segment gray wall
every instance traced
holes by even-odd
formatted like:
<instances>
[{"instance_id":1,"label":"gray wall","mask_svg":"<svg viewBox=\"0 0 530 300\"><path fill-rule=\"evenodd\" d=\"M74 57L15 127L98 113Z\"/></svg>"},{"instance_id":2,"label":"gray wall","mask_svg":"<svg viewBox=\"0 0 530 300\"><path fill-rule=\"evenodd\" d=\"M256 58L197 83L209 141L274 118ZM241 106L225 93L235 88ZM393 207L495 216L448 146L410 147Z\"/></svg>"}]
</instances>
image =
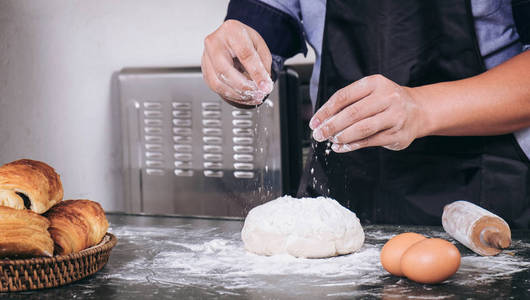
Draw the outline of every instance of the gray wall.
<instances>
[{"instance_id":1,"label":"gray wall","mask_svg":"<svg viewBox=\"0 0 530 300\"><path fill-rule=\"evenodd\" d=\"M147 1L115 0L45 0L0 0L0 164L21 158L30 158L48 162L60 173L65 191L65 198L88 198L100 202L106 210L122 210L124 206L122 188L119 113L114 74L124 67L161 66L199 66L204 36L222 23L228 0L151 0Z\"/></svg>"}]
</instances>

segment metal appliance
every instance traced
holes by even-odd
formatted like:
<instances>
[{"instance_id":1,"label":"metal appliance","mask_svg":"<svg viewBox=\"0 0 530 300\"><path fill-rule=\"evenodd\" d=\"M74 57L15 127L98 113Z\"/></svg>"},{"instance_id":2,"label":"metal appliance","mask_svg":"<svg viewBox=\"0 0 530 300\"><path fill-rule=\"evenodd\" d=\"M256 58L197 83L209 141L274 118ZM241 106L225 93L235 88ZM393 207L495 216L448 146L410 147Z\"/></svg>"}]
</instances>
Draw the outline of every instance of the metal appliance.
<instances>
[{"instance_id":1,"label":"metal appliance","mask_svg":"<svg viewBox=\"0 0 530 300\"><path fill-rule=\"evenodd\" d=\"M302 160L300 139L298 77L293 70L285 70L279 74L275 89L264 104L254 109L238 109L223 101L207 87L198 68L179 69L125 69L118 75L121 106L123 157L123 168L125 179L125 194L128 212L139 213L240 217L245 215L250 208L285 194L294 194L300 178Z\"/></svg>"}]
</instances>

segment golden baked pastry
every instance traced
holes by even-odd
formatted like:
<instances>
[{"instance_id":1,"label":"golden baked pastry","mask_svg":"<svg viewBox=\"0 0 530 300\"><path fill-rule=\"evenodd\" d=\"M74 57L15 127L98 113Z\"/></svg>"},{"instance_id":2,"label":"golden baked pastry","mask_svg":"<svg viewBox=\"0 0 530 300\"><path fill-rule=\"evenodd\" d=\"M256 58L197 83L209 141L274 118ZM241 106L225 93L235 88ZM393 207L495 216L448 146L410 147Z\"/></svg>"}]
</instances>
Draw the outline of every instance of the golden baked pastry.
<instances>
[{"instance_id":1,"label":"golden baked pastry","mask_svg":"<svg viewBox=\"0 0 530 300\"><path fill-rule=\"evenodd\" d=\"M31 211L27 210L19 210L8 207L0 207L0 258L8 257L20 258L38 256L52 256L54 251L54 244L52 239L48 230L50 223L46 218Z\"/></svg>"},{"instance_id":2,"label":"golden baked pastry","mask_svg":"<svg viewBox=\"0 0 530 300\"><path fill-rule=\"evenodd\" d=\"M108 229L108 223L104 211L98 202L87 200L65 200L51 208L45 215L51 223L49 231L55 244L55 253L61 255L75 253L97 244L101 241Z\"/></svg>"},{"instance_id":3,"label":"golden baked pastry","mask_svg":"<svg viewBox=\"0 0 530 300\"><path fill-rule=\"evenodd\" d=\"M44 213L63 198L63 190L60 177L53 168L43 162L26 159L22 159L4 165L0 167L0 206L6 206L18 209L29 209L39 214Z\"/></svg>"}]
</instances>

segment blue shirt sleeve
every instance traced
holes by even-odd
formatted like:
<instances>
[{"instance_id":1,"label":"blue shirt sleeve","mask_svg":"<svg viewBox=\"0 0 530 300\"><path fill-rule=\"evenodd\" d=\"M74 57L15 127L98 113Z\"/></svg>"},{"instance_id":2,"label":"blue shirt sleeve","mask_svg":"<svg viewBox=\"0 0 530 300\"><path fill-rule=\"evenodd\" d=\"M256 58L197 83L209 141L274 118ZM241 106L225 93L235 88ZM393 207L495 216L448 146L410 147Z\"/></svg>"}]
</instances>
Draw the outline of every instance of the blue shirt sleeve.
<instances>
[{"instance_id":1,"label":"blue shirt sleeve","mask_svg":"<svg viewBox=\"0 0 530 300\"><path fill-rule=\"evenodd\" d=\"M253 28L260 34L267 44L272 54L285 58L291 57L298 53L308 53L300 17L300 10L298 0L275 1L271 0L266 1L254 0L231 0L228 7L226 19L235 19Z\"/></svg>"},{"instance_id":2,"label":"blue shirt sleeve","mask_svg":"<svg viewBox=\"0 0 530 300\"><path fill-rule=\"evenodd\" d=\"M301 22L301 15L300 0L258 0L266 4L276 8L290 15L294 18L299 22Z\"/></svg>"}]
</instances>

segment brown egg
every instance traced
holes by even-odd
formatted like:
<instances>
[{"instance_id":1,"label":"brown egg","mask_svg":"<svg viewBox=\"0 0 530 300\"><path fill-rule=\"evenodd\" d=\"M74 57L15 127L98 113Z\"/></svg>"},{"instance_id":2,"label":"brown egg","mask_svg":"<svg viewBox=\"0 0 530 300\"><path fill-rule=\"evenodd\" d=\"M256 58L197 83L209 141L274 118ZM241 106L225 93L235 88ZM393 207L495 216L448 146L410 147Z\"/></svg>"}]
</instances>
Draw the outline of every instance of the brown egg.
<instances>
[{"instance_id":1,"label":"brown egg","mask_svg":"<svg viewBox=\"0 0 530 300\"><path fill-rule=\"evenodd\" d=\"M406 250L401 259L401 269L406 277L414 281L422 283L440 283L456 273L460 265L460 254L457 248L451 243L445 240L437 238L432 238L418 242Z\"/></svg>"},{"instance_id":2,"label":"brown egg","mask_svg":"<svg viewBox=\"0 0 530 300\"><path fill-rule=\"evenodd\" d=\"M423 235L411 232L401 234L397 235L390 239L383 247L380 254L380 258L382 266L390 273L397 276L404 276L400 266L400 261L403 254L409 247L418 242L427 238L423 236Z\"/></svg>"}]
</instances>

